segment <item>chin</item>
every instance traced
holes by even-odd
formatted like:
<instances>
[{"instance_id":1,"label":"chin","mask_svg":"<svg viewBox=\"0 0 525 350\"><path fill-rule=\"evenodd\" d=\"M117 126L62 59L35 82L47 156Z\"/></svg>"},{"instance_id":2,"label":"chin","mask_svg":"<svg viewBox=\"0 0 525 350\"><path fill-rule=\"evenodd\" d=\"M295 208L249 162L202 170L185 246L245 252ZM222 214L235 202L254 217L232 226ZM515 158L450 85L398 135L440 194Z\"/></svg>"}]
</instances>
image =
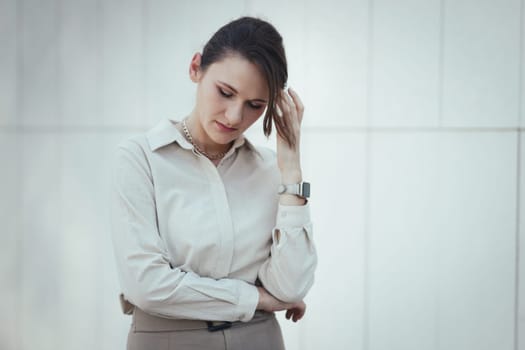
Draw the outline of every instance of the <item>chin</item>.
<instances>
[{"instance_id":1,"label":"chin","mask_svg":"<svg viewBox=\"0 0 525 350\"><path fill-rule=\"evenodd\" d=\"M237 138L239 134L239 130L235 130L229 131L223 129L217 124L218 120L213 120L209 125L208 134L213 141L219 144L227 144Z\"/></svg>"},{"instance_id":2,"label":"chin","mask_svg":"<svg viewBox=\"0 0 525 350\"><path fill-rule=\"evenodd\" d=\"M222 145L226 145L230 143L236 139L238 137L236 136L234 137L227 137L229 138L222 137L218 137L214 139L215 142Z\"/></svg>"},{"instance_id":3,"label":"chin","mask_svg":"<svg viewBox=\"0 0 525 350\"><path fill-rule=\"evenodd\" d=\"M209 139L215 143L218 144L222 145L226 145L235 139L237 137L232 137L232 135L227 136L218 132L217 131L212 129L213 130L206 130Z\"/></svg>"}]
</instances>

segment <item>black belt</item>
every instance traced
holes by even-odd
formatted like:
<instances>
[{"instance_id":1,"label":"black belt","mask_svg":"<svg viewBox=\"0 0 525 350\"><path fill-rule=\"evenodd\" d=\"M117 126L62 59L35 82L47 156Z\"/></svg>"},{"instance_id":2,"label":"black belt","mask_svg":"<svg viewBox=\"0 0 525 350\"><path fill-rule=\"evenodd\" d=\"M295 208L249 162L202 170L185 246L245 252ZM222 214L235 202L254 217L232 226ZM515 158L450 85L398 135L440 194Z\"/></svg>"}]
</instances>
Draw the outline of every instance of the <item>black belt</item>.
<instances>
[{"instance_id":1,"label":"black belt","mask_svg":"<svg viewBox=\"0 0 525 350\"><path fill-rule=\"evenodd\" d=\"M214 332L236 327L242 327L249 326L250 324L262 322L274 318L276 314L257 310L251 320L247 322L237 321L233 322L225 321L208 321L200 320L178 319L166 318L159 316L149 314L135 306L133 312L133 317L132 326L135 332L167 332L174 331L197 330L202 330L206 329L210 332Z\"/></svg>"},{"instance_id":2,"label":"black belt","mask_svg":"<svg viewBox=\"0 0 525 350\"><path fill-rule=\"evenodd\" d=\"M222 330L226 329L231 328L233 323L228 321L222 322L208 321L206 322L208 327L209 328L207 328L209 332L213 332Z\"/></svg>"}]
</instances>

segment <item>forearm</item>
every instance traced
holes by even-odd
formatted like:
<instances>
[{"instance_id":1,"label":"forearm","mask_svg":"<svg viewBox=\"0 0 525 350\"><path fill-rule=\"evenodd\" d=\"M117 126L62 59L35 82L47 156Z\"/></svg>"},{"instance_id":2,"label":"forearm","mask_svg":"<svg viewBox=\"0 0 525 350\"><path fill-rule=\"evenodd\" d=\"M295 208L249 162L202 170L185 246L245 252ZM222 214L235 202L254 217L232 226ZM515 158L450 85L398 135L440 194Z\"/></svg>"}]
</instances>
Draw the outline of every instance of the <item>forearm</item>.
<instances>
[{"instance_id":1,"label":"forearm","mask_svg":"<svg viewBox=\"0 0 525 350\"><path fill-rule=\"evenodd\" d=\"M273 295L279 299L288 302L300 301L305 296L313 283L315 269L317 264L317 255L313 240L313 229L309 212L309 203L302 206L293 206L279 205L276 224L272 233L272 243L270 257L262 264L258 275L265 288Z\"/></svg>"},{"instance_id":2,"label":"forearm","mask_svg":"<svg viewBox=\"0 0 525 350\"><path fill-rule=\"evenodd\" d=\"M186 272L163 263L153 263L139 270L128 266L120 266L119 271L123 293L135 305L146 312L169 318L196 319L215 321L247 321L252 318L258 302L259 294L255 286L241 280L233 279L216 279L199 276L191 272Z\"/></svg>"}]
</instances>

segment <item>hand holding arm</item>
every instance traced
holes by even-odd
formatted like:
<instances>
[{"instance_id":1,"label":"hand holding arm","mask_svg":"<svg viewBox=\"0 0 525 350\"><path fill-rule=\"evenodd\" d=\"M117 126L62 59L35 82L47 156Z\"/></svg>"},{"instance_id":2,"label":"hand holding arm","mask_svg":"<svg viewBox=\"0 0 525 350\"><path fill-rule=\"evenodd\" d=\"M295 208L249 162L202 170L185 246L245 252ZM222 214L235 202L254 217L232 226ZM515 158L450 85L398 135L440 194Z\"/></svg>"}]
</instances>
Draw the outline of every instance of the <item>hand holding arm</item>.
<instances>
[{"instance_id":1,"label":"hand holding arm","mask_svg":"<svg viewBox=\"0 0 525 350\"><path fill-rule=\"evenodd\" d=\"M258 287L259 295L259 301L257 307L258 310L263 310L269 312L273 312L287 310L286 314L286 318L290 320L291 316L293 321L296 322L301 319L304 315L306 310L306 305L303 301L292 303L286 303L279 300L272 296L266 289L262 287Z\"/></svg>"}]
</instances>

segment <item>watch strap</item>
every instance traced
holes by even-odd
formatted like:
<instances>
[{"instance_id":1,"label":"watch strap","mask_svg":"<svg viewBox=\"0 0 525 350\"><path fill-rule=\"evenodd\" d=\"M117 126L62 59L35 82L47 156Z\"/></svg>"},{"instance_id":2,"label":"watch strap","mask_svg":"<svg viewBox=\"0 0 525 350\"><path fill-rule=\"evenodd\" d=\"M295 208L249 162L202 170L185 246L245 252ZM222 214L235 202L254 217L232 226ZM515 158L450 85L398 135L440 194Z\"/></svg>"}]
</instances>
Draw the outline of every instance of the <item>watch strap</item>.
<instances>
[{"instance_id":1,"label":"watch strap","mask_svg":"<svg viewBox=\"0 0 525 350\"><path fill-rule=\"evenodd\" d=\"M300 182L302 183L290 184L281 184L278 189L278 193L281 194L291 194L296 195L300 197L306 198L310 197L310 183L308 182Z\"/></svg>"}]
</instances>

